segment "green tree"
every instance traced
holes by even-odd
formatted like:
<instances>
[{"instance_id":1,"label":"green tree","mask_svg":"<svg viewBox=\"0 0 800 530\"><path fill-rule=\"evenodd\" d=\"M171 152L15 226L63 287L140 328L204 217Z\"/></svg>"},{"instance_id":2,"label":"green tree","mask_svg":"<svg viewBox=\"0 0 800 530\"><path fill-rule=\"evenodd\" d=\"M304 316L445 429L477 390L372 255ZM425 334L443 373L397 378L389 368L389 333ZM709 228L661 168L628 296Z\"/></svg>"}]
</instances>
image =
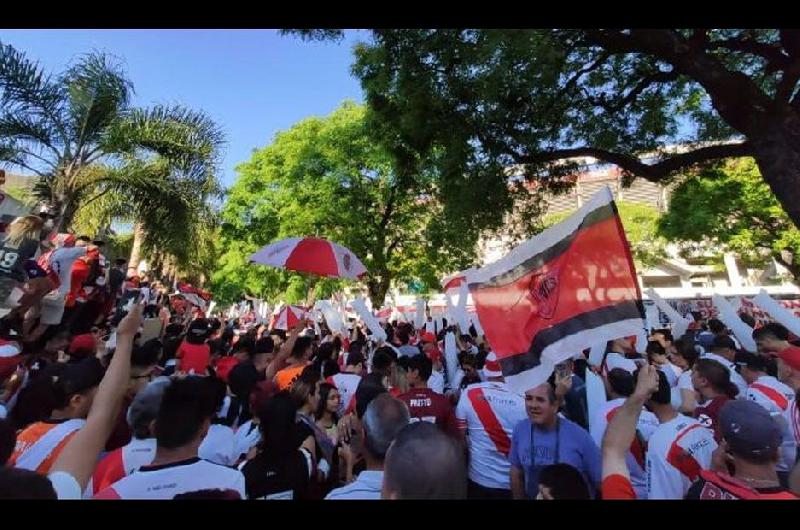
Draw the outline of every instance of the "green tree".
<instances>
[{"instance_id":1,"label":"green tree","mask_svg":"<svg viewBox=\"0 0 800 530\"><path fill-rule=\"evenodd\" d=\"M357 46L354 72L361 80L371 112L393 134L389 143L398 158L408 159L411 152L424 161L437 159L441 170L442 200L460 202L462 196L452 189L471 189L479 199L465 210L485 224L499 224L503 212L511 207L505 182L515 173L553 185L569 185L558 177L575 171L574 165L555 162L590 156L619 166L630 175L660 182L695 164L731 157L752 156L773 193L795 223L800 223L800 187L796 173L800 163L800 30L688 29L479 30L374 29L371 41ZM308 38L331 38L331 32L298 31ZM641 154L658 151L651 159L641 160ZM667 149L677 143L687 149Z\"/></svg>"},{"instance_id":2,"label":"green tree","mask_svg":"<svg viewBox=\"0 0 800 530\"><path fill-rule=\"evenodd\" d=\"M751 158L741 158L718 164L682 181L672 194L668 211L660 221L659 232L666 237L675 240L696 242L721 246L737 253L746 261L754 265L763 266L772 258L787 268L796 279L800 279L800 233L763 180L755 161Z\"/></svg>"},{"instance_id":3,"label":"green tree","mask_svg":"<svg viewBox=\"0 0 800 530\"><path fill-rule=\"evenodd\" d=\"M648 204L626 201L617 201L616 203L625 231L637 269L641 271L656 264L667 257L666 249L667 241L659 232L659 224L661 216L657 210ZM542 220L543 229L562 221L575 211L570 211L551 214L544 216Z\"/></svg>"},{"instance_id":4,"label":"green tree","mask_svg":"<svg viewBox=\"0 0 800 530\"><path fill-rule=\"evenodd\" d=\"M237 168L239 177L229 193L222 214L221 257L213 278L215 293L222 293L228 302L245 292L264 297L286 296L295 299L313 286L321 294L334 288L329 282L314 283L306 278L290 280L294 274L246 264L249 255L271 241L291 236L320 236L348 247L363 261L369 271L366 283L374 306L382 304L391 283L417 281L437 286L442 273L470 265L475 256L477 233L468 227L445 226L440 220L441 206L433 197L433 176L426 173L411 178L396 169L391 156L374 139L374 130L365 118L365 108L348 101L325 118L309 118L278 134L272 144L255 152L250 160Z\"/></svg>"},{"instance_id":5,"label":"green tree","mask_svg":"<svg viewBox=\"0 0 800 530\"><path fill-rule=\"evenodd\" d=\"M158 243L180 253L181 244L191 240L191 228L205 213L205 199L218 191L214 174L222 136L217 126L205 114L176 106L157 106L146 109L131 108L132 84L119 65L107 55L95 53L84 55L59 75L47 75L39 65L11 46L0 43L0 162L25 168L40 177L35 189L38 198L54 208L58 216L58 230L70 226L77 212L110 194L117 198L104 203L116 207L108 214L134 221L137 227L133 248L140 248L146 233L151 243ZM138 256L132 251L131 262L138 262Z\"/></svg>"}]
</instances>

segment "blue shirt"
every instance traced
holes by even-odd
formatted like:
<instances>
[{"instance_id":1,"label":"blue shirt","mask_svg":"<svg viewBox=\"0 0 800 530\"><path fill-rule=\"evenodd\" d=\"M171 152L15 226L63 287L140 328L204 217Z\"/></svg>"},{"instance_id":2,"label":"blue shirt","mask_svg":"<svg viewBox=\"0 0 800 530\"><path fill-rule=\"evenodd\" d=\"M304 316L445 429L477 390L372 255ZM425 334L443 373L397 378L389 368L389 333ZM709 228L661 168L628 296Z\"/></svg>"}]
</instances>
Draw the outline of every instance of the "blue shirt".
<instances>
[{"instance_id":1,"label":"blue shirt","mask_svg":"<svg viewBox=\"0 0 800 530\"><path fill-rule=\"evenodd\" d=\"M534 428L534 447L531 451L531 430L532 422L528 419L522 420L515 426L512 437L509 459L512 466L523 470L527 497L533 499L538 495L538 477L542 468L555 463L564 463L575 467L586 480L592 496L600 484L602 476L601 461L601 453L588 432L575 423L563 417L559 417L557 437L555 428L547 431L538 426ZM532 464L531 459L533 454L536 461ZM558 455L554 454L558 443Z\"/></svg>"},{"instance_id":2,"label":"blue shirt","mask_svg":"<svg viewBox=\"0 0 800 530\"><path fill-rule=\"evenodd\" d=\"M352 483L333 490L325 497L325 500L379 500L381 497L381 492L383 476L383 471L377 471L363 470Z\"/></svg>"}]
</instances>

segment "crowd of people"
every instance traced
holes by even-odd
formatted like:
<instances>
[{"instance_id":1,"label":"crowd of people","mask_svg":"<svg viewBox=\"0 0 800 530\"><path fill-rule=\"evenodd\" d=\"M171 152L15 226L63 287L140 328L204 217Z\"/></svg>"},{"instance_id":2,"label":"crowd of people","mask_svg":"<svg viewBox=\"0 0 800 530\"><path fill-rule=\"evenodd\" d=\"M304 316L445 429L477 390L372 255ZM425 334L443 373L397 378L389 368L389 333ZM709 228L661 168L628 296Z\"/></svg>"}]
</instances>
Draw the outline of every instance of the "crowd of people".
<instances>
[{"instance_id":1,"label":"crowd of people","mask_svg":"<svg viewBox=\"0 0 800 530\"><path fill-rule=\"evenodd\" d=\"M302 320L290 330L277 329L256 318L222 319L204 315L202 308L173 304L166 286L127 269L122 259L107 267L100 240L64 234L46 237L48 216L24 216L14 221L3 235L0 264L0 498L119 499L314 499L323 500L430 499L795 499L800 492L800 468L797 464L800 423L796 397L800 384L800 345L784 326L774 322L752 327L758 351L745 351L721 322L698 317L684 336L674 338L669 329L653 329L646 345L624 337L609 341L599 366L590 366L588 349L559 364L548 381L519 395L505 383L501 362L483 335L444 322L432 332L401 321L385 322L386 340L377 340L368 328L352 318L346 332L332 332L323 321ZM607 400L599 407L591 406L586 383L590 372L603 379Z\"/></svg>"}]
</instances>

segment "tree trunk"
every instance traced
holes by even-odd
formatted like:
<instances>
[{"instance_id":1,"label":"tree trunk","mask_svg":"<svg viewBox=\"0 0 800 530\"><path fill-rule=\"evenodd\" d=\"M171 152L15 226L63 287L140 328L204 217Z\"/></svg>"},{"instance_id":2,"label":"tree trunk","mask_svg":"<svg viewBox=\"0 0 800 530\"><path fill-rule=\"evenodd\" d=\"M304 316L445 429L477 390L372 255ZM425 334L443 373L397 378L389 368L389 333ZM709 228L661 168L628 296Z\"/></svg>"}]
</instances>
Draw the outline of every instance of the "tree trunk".
<instances>
[{"instance_id":1,"label":"tree trunk","mask_svg":"<svg viewBox=\"0 0 800 530\"><path fill-rule=\"evenodd\" d=\"M391 281L391 276L388 271L380 271L379 273L370 275L370 278L367 283L369 294L373 309L377 311L382 308L385 301L386 295L389 289Z\"/></svg>"},{"instance_id":2,"label":"tree trunk","mask_svg":"<svg viewBox=\"0 0 800 530\"><path fill-rule=\"evenodd\" d=\"M144 230L141 224L137 222L134 226L134 238L128 265L129 271L132 269L136 272L140 263L142 258L141 254L144 236Z\"/></svg>"},{"instance_id":3,"label":"tree trunk","mask_svg":"<svg viewBox=\"0 0 800 530\"><path fill-rule=\"evenodd\" d=\"M800 114L796 111L788 111L767 128L765 133L750 139L754 152L754 157L764 179L796 227L800 228Z\"/></svg>"},{"instance_id":4,"label":"tree trunk","mask_svg":"<svg viewBox=\"0 0 800 530\"><path fill-rule=\"evenodd\" d=\"M77 210L73 202L66 199L64 199L58 204L51 205L53 211L58 213L58 217L55 219L54 226L56 233L64 233L71 225Z\"/></svg>"}]
</instances>

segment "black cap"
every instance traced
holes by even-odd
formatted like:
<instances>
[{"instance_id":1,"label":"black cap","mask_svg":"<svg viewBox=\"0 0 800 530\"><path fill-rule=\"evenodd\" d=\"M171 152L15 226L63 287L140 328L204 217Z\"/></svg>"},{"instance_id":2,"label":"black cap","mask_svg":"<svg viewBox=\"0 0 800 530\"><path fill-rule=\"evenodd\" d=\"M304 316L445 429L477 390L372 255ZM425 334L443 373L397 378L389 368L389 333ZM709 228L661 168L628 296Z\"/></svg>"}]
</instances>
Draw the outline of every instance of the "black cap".
<instances>
[{"instance_id":1,"label":"black cap","mask_svg":"<svg viewBox=\"0 0 800 530\"><path fill-rule=\"evenodd\" d=\"M744 351L736 352L734 363L738 366L746 367L758 371L767 372L767 359L760 355L750 352Z\"/></svg>"},{"instance_id":2,"label":"black cap","mask_svg":"<svg viewBox=\"0 0 800 530\"><path fill-rule=\"evenodd\" d=\"M732 338L726 335L719 335L714 337L711 344L711 349L727 349L736 350L737 348L735 343Z\"/></svg>"},{"instance_id":3,"label":"black cap","mask_svg":"<svg viewBox=\"0 0 800 530\"><path fill-rule=\"evenodd\" d=\"M82 359L79 361L66 364L57 377L57 384L63 388L66 396L83 392L92 388L98 386L104 375L104 368L96 357Z\"/></svg>"}]
</instances>

